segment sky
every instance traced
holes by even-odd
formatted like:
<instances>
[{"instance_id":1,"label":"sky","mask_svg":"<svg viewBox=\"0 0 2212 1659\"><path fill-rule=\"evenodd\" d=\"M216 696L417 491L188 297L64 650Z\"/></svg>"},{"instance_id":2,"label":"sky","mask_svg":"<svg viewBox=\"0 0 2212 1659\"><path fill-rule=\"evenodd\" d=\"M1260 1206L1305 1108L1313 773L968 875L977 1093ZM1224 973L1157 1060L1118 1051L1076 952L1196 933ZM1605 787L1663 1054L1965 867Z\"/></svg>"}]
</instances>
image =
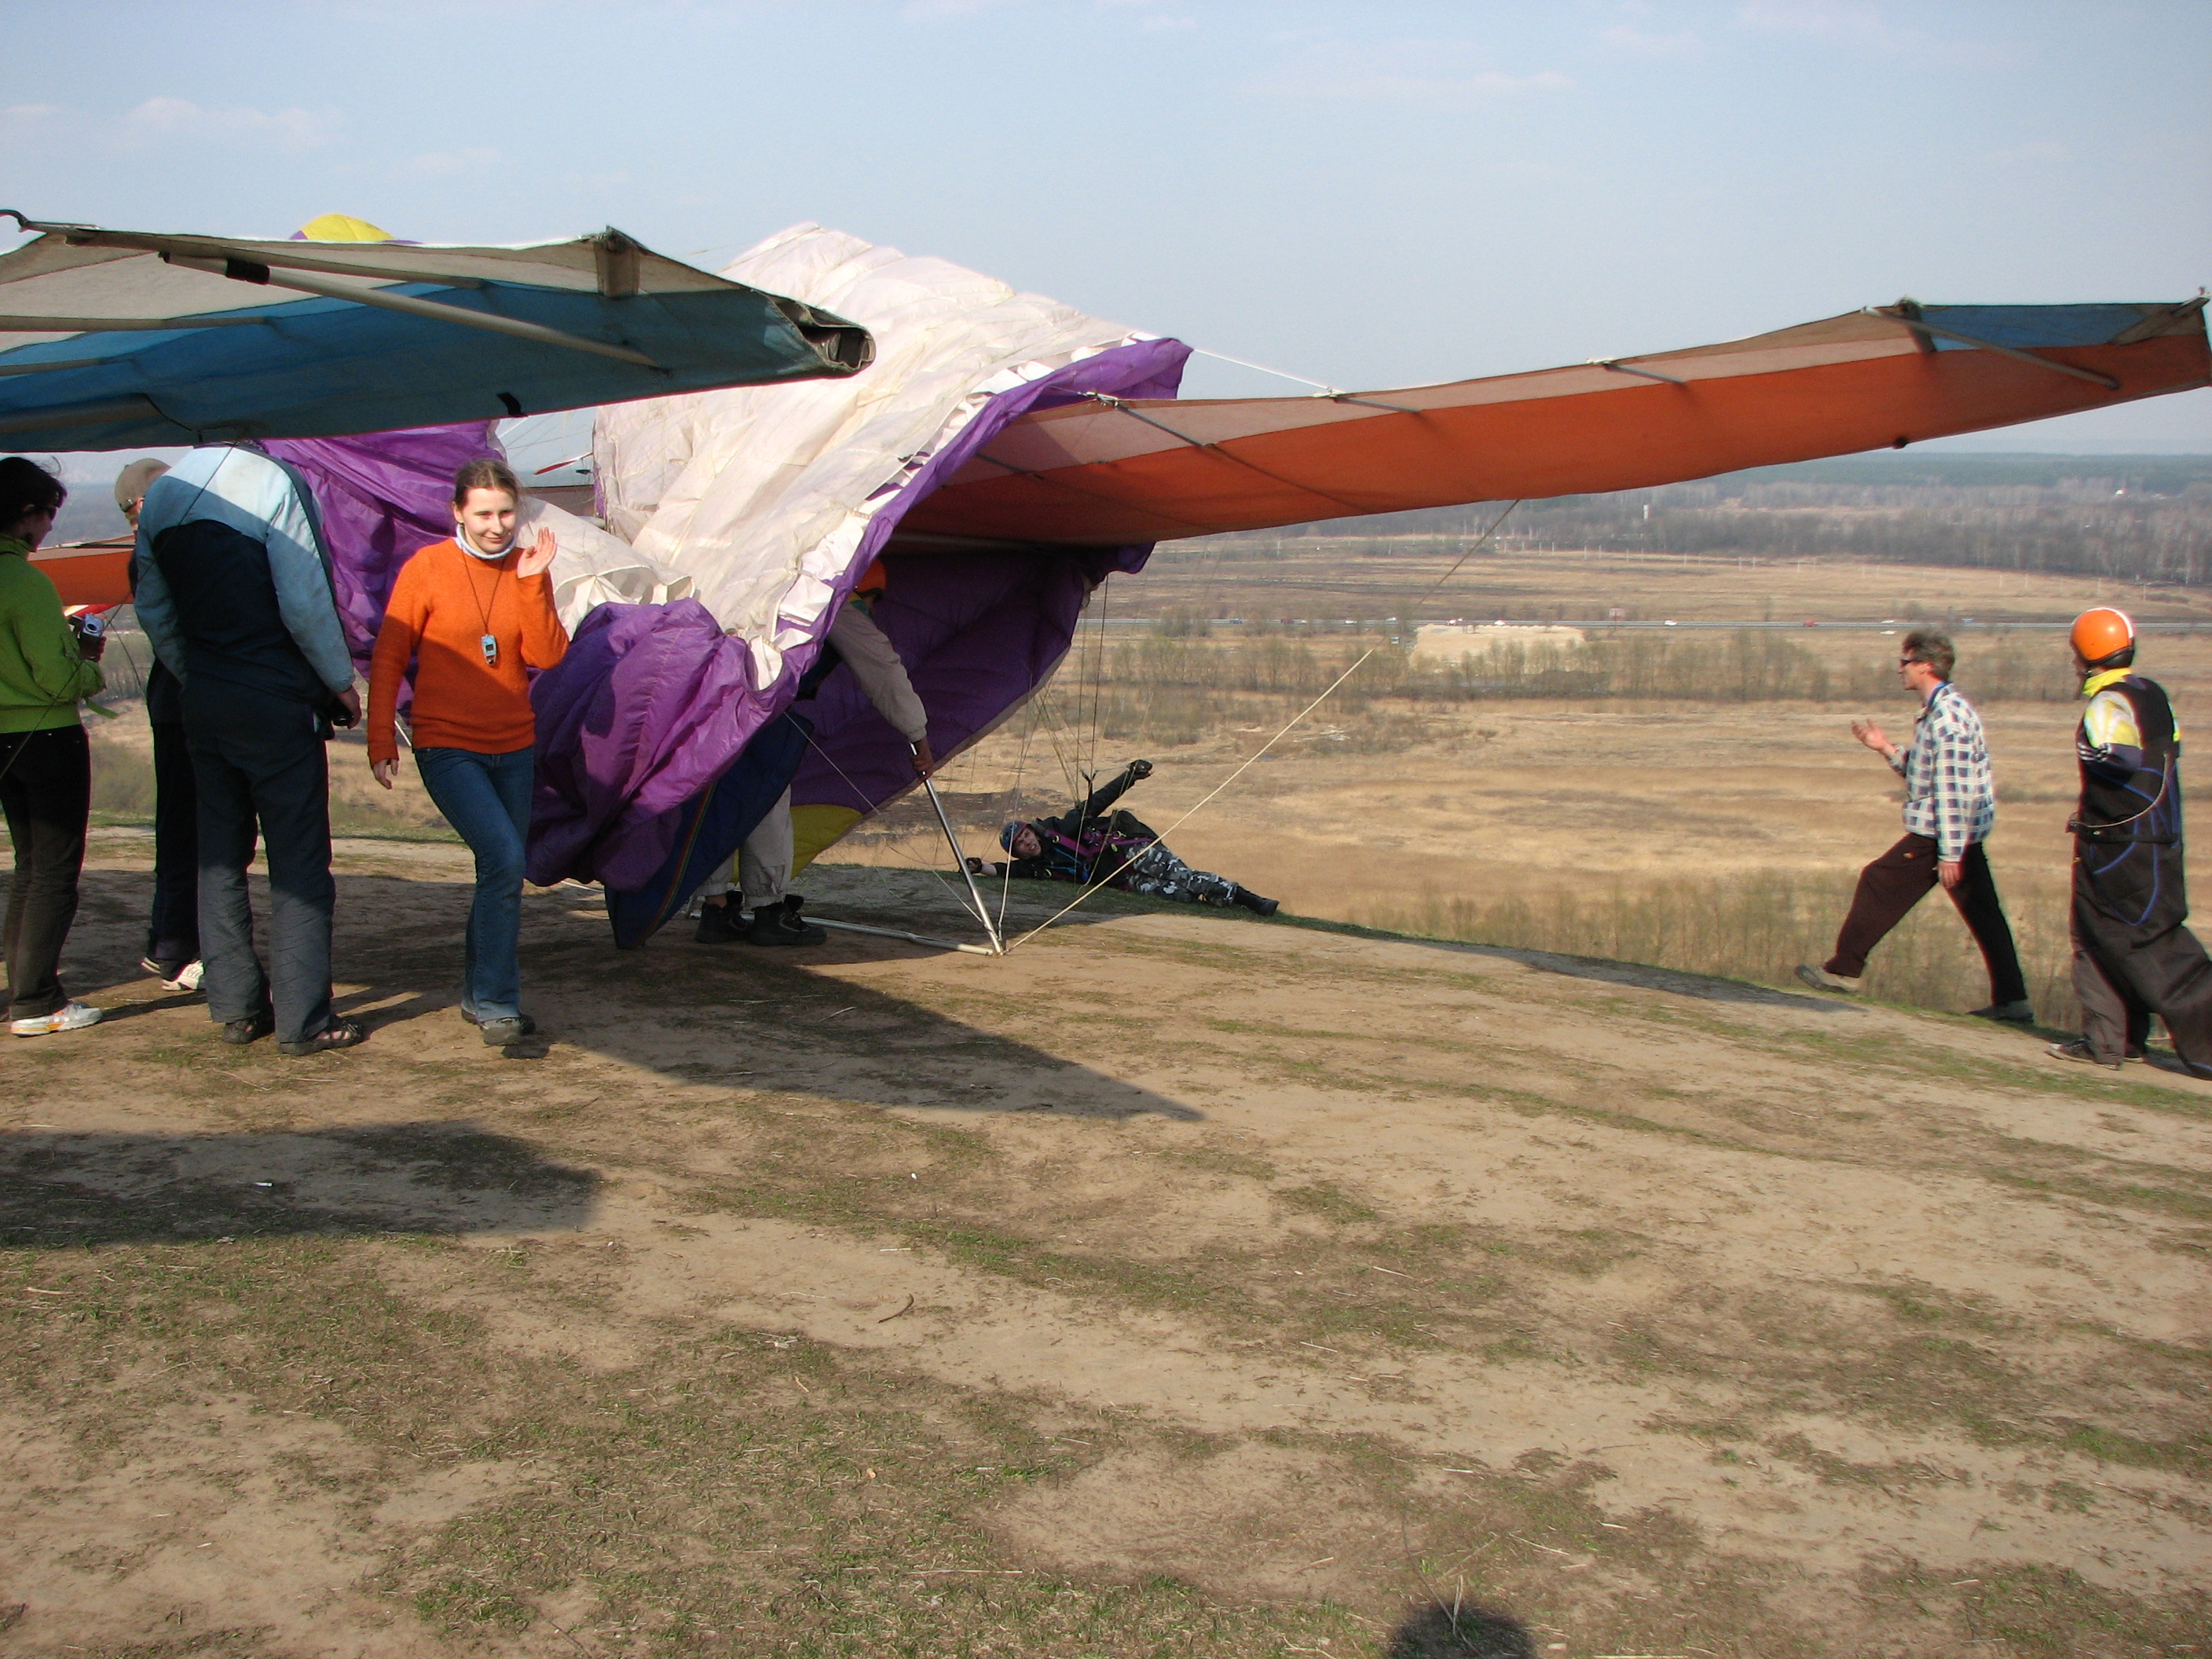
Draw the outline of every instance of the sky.
<instances>
[{"instance_id":1,"label":"sky","mask_svg":"<svg viewBox=\"0 0 2212 1659\"><path fill-rule=\"evenodd\" d=\"M1365 389L1448 380L1723 340L1910 295L1932 301L2178 301L2212 281L2212 11L2207 0L1884 3L1880 0L1558 0L1509 4L1318 0L909 0L905 3L116 3L2 0L11 72L0 101L3 203L36 216L138 229L283 235L321 212L349 212L416 240L520 242L617 225L656 249L714 269L781 227L808 220L969 266L1103 316L1320 382ZM1950 447L2212 453L2212 390L1946 443ZM1185 389L1194 396L1282 395L1286 381L1200 358Z\"/></svg>"}]
</instances>

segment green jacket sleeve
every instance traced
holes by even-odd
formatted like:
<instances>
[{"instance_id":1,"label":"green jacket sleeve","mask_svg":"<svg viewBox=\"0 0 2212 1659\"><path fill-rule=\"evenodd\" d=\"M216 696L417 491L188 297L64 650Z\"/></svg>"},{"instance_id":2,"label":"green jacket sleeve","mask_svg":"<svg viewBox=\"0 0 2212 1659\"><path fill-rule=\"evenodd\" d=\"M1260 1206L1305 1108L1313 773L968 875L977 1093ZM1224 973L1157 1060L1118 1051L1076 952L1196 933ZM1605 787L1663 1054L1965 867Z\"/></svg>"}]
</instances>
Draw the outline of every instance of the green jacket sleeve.
<instances>
[{"instance_id":1,"label":"green jacket sleeve","mask_svg":"<svg viewBox=\"0 0 2212 1659\"><path fill-rule=\"evenodd\" d=\"M101 691L105 683L98 665L83 659L50 578L24 558L0 559L0 652L11 660L0 666L0 677L12 683L15 696L28 695L58 709Z\"/></svg>"}]
</instances>

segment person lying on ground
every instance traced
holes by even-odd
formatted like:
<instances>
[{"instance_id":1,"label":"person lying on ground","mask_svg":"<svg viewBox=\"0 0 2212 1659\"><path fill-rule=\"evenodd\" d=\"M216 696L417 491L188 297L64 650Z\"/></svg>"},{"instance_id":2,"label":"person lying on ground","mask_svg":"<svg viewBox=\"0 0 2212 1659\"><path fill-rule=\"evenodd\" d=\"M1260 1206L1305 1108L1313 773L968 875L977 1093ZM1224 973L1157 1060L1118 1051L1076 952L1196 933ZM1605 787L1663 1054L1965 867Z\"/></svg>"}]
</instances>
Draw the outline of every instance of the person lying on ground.
<instances>
[{"instance_id":1,"label":"person lying on ground","mask_svg":"<svg viewBox=\"0 0 2212 1659\"><path fill-rule=\"evenodd\" d=\"M696 938L699 943L744 942L763 945L812 945L826 942L827 932L802 920L803 897L787 892L796 848L788 787L732 856L708 877ZM823 650L799 686L793 703L801 712L840 665L850 672L872 706L910 744L917 777L928 778L937 768L927 735L927 716L895 647L873 619L873 606L887 589L890 573L882 560L874 560L831 623ZM750 923L741 921L741 908L751 913Z\"/></svg>"},{"instance_id":2,"label":"person lying on ground","mask_svg":"<svg viewBox=\"0 0 2212 1659\"><path fill-rule=\"evenodd\" d=\"M1241 906L1263 916L1274 915L1279 905L1222 876L1192 869L1164 845L1155 830L1115 804L1130 787L1152 775L1152 763L1139 758L1072 809L1054 817L1007 823L1000 835L1000 845L1012 855L1011 861L967 860L971 873L1109 885L1133 893L1221 908Z\"/></svg>"},{"instance_id":3,"label":"person lying on ground","mask_svg":"<svg viewBox=\"0 0 2212 1659\"><path fill-rule=\"evenodd\" d=\"M89 748L77 704L103 690L100 635L83 635L68 622L53 583L29 558L49 532L68 492L54 475L24 458L0 459L0 798L14 854L3 929L11 1032L21 1038L81 1029L100 1020L100 1009L70 1000L58 973L59 958L78 908L80 876L85 849L90 794Z\"/></svg>"},{"instance_id":4,"label":"person lying on ground","mask_svg":"<svg viewBox=\"0 0 2212 1659\"><path fill-rule=\"evenodd\" d=\"M360 1022L333 1016L330 950L336 889L331 872L326 746L334 726L357 724L362 711L312 494L295 471L247 442L196 447L146 489L137 526L136 611L157 657L182 684L181 710L198 805L198 922L208 1011L229 1043L245 1045L274 1031L283 1053L301 1057L361 1043L367 1035ZM246 873L258 832L264 851L270 896L268 973L258 959Z\"/></svg>"},{"instance_id":5,"label":"person lying on ground","mask_svg":"<svg viewBox=\"0 0 2212 1659\"><path fill-rule=\"evenodd\" d=\"M368 738L370 768L378 782L389 790L398 772L396 701L410 663L416 665L410 738L422 783L441 812L462 836L475 858L476 883L465 933L460 1010L489 1046L505 1047L532 1034L536 1024L519 1007L520 900L534 781L534 717L526 670L547 670L563 659L569 641L556 611L549 569L558 549L551 531L541 527L527 549L517 538L520 483L505 464L489 459L468 462L456 475L452 500L455 535L416 550L398 573L377 638L373 659Z\"/></svg>"},{"instance_id":6,"label":"person lying on ground","mask_svg":"<svg viewBox=\"0 0 2212 1659\"><path fill-rule=\"evenodd\" d=\"M1898 667L1903 684L1923 702L1910 749L1896 745L1871 720L1853 720L1853 736L1884 757L1905 782L1903 838L1863 870L1832 956L1824 966L1799 965L1796 975L1815 988L1849 994L1859 991L1869 952L1939 881L1982 950L1990 981L1991 1004L1971 1012L1981 1018L2023 1024L2034 1020L2011 930L2001 904L1985 850L1995 817L1995 792L1990 757L1978 714L1950 678L1956 655L1949 637L1935 630L1914 630L1903 640Z\"/></svg>"},{"instance_id":7,"label":"person lying on ground","mask_svg":"<svg viewBox=\"0 0 2212 1659\"><path fill-rule=\"evenodd\" d=\"M154 890L142 968L159 978L166 990L187 993L198 990L204 972L199 958L198 901L197 796L183 723L180 682L156 657L145 677L145 701L152 738L155 789ZM169 470L166 463L148 457L124 467L114 484L115 501L135 534L147 489ZM134 556L129 574L135 592L138 572Z\"/></svg>"},{"instance_id":8,"label":"person lying on ground","mask_svg":"<svg viewBox=\"0 0 2212 1659\"><path fill-rule=\"evenodd\" d=\"M2070 927L2074 948L2073 985L2083 1014L2083 1035L2049 1048L2051 1056L2118 1069L2124 1060L2143 1059L2153 1013L2161 1017L2185 1067L2197 1076L2212 1076L2212 962L2186 923L2180 732L2168 695L2156 683L2135 673L2136 629L2125 613L2100 606L2078 617L2069 637L2073 665L2087 702L2075 737L2081 791L2068 830L2075 836Z\"/></svg>"}]
</instances>

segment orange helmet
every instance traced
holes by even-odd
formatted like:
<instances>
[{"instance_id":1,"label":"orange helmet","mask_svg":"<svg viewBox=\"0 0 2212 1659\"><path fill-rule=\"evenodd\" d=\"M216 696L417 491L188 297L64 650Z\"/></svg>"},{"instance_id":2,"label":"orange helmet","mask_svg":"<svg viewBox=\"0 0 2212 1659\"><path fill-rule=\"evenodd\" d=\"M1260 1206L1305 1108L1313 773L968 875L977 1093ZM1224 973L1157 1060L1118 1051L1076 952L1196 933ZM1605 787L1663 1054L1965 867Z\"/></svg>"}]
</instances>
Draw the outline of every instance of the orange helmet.
<instances>
[{"instance_id":1,"label":"orange helmet","mask_svg":"<svg viewBox=\"0 0 2212 1659\"><path fill-rule=\"evenodd\" d=\"M879 595L888 588L888 570L881 558L875 558L855 585L854 591L858 594L867 596Z\"/></svg>"},{"instance_id":2,"label":"orange helmet","mask_svg":"<svg viewBox=\"0 0 2212 1659\"><path fill-rule=\"evenodd\" d=\"M2106 665L2108 660L2134 648L2136 631L2130 617L2114 608L2099 607L2082 613L2073 624L2069 639L2074 649L2092 668Z\"/></svg>"}]
</instances>

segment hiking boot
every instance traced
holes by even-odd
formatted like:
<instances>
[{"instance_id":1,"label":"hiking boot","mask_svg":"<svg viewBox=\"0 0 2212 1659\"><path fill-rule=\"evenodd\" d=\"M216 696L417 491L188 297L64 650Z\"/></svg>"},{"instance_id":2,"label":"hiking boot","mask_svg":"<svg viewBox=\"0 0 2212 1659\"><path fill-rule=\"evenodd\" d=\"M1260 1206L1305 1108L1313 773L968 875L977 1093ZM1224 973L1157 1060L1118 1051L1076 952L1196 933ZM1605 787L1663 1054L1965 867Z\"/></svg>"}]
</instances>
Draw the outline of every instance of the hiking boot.
<instances>
[{"instance_id":1,"label":"hiking boot","mask_svg":"<svg viewBox=\"0 0 2212 1659\"><path fill-rule=\"evenodd\" d=\"M44 1015L25 1017L10 1020L10 1030L15 1036L26 1037L84 1028L100 1022L103 1011L97 1007L70 1000L61 1008Z\"/></svg>"},{"instance_id":2,"label":"hiking boot","mask_svg":"<svg viewBox=\"0 0 2212 1659\"><path fill-rule=\"evenodd\" d=\"M757 945L817 945L827 942L828 931L804 921L800 915L803 897L790 894L778 905L763 905L756 909L751 925L741 936L746 943Z\"/></svg>"},{"instance_id":3,"label":"hiking boot","mask_svg":"<svg viewBox=\"0 0 2212 1659\"><path fill-rule=\"evenodd\" d=\"M1233 885L1231 903L1247 908L1263 917L1273 915L1279 908L1279 902L1256 894L1241 885Z\"/></svg>"},{"instance_id":4,"label":"hiking boot","mask_svg":"<svg viewBox=\"0 0 2212 1659\"><path fill-rule=\"evenodd\" d=\"M519 1014L514 1017L484 1021L480 1027L483 1041L486 1046L503 1047L520 1042L536 1032L535 1020L526 1015Z\"/></svg>"},{"instance_id":5,"label":"hiking boot","mask_svg":"<svg viewBox=\"0 0 2212 1659\"><path fill-rule=\"evenodd\" d=\"M1796 977L1814 989L1856 995L1862 990L1863 978L1835 975L1824 969L1807 964L1799 964L1796 969Z\"/></svg>"},{"instance_id":6,"label":"hiking boot","mask_svg":"<svg viewBox=\"0 0 2212 1659\"><path fill-rule=\"evenodd\" d=\"M365 1041L367 1031L358 1022L348 1019L333 1019L325 1029L301 1042L279 1043L280 1052L290 1057L304 1057L331 1050L356 1046Z\"/></svg>"},{"instance_id":7,"label":"hiking boot","mask_svg":"<svg viewBox=\"0 0 2212 1659\"><path fill-rule=\"evenodd\" d=\"M745 925L741 921L738 906L732 900L702 907L695 934L695 941L702 944L728 943L746 937Z\"/></svg>"},{"instance_id":8,"label":"hiking boot","mask_svg":"<svg viewBox=\"0 0 2212 1659\"><path fill-rule=\"evenodd\" d=\"M2036 1020L2033 1004L2025 999L1976 1009L1970 1012L1972 1017L2002 1022L2031 1024Z\"/></svg>"},{"instance_id":9,"label":"hiking boot","mask_svg":"<svg viewBox=\"0 0 2212 1659\"><path fill-rule=\"evenodd\" d=\"M222 1042L234 1046L245 1046L272 1033L275 1026L273 1012L265 1008L252 1015L225 1023L222 1032Z\"/></svg>"},{"instance_id":10,"label":"hiking boot","mask_svg":"<svg viewBox=\"0 0 2212 1659\"><path fill-rule=\"evenodd\" d=\"M2122 1069L2122 1061L2117 1059L2106 1060L2100 1056L2091 1047L2086 1039L2075 1039L2071 1041L2050 1044L2045 1052L2052 1058L2087 1063L2116 1071Z\"/></svg>"}]
</instances>

